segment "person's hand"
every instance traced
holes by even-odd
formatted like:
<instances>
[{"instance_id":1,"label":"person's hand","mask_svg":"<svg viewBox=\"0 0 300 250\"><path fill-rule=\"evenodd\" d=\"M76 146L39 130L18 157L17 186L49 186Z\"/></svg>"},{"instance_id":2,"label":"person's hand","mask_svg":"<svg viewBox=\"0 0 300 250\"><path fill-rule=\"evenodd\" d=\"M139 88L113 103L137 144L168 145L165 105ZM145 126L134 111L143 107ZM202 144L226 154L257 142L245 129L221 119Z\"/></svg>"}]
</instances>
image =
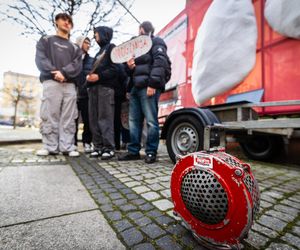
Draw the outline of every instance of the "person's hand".
<instances>
[{"instance_id":1,"label":"person's hand","mask_svg":"<svg viewBox=\"0 0 300 250\"><path fill-rule=\"evenodd\" d=\"M126 99L129 100L130 98L130 93L128 91L126 94Z\"/></svg>"},{"instance_id":2,"label":"person's hand","mask_svg":"<svg viewBox=\"0 0 300 250\"><path fill-rule=\"evenodd\" d=\"M57 71L51 71L51 72L54 76L54 78L56 81L63 82L66 80L62 73L60 71L56 70Z\"/></svg>"},{"instance_id":3,"label":"person's hand","mask_svg":"<svg viewBox=\"0 0 300 250\"><path fill-rule=\"evenodd\" d=\"M88 76L87 74L86 80L89 82L97 82L99 79L99 75L97 74L89 74Z\"/></svg>"},{"instance_id":4,"label":"person's hand","mask_svg":"<svg viewBox=\"0 0 300 250\"><path fill-rule=\"evenodd\" d=\"M149 87L147 87L147 96L149 97L153 96L156 92L156 89Z\"/></svg>"},{"instance_id":5,"label":"person's hand","mask_svg":"<svg viewBox=\"0 0 300 250\"><path fill-rule=\"evenodd\" d=\"M134 69L136 65L135 66L135 61L134 57L132 58L128 61L127 60L127 64L130 70L133 70Z\"/></svg>"}]
</instances>

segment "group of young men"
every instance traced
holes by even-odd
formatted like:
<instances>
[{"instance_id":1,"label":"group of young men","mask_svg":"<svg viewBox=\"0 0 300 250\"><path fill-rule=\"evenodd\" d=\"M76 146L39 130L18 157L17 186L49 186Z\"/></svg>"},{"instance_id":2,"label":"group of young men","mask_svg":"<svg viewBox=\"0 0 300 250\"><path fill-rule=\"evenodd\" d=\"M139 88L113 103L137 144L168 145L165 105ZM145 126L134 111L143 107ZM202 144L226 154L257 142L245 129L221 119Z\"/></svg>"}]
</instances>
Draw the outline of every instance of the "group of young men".
<instances>
[{"instance_id":1,"label":"group of young men","mask_svg":"<svg viewBox=\"0 0 300 250\"><path fill-rule=\"evenodd\" d=\"M115 45L111 43L113 31L110 27L102 26L94 28L94 37L100 48L94 59L88 55L91 40L86 37L79 37L74 45L70 40L70 32L73 27L72 17L65 13L61 13L55 16L55 22L57 30L56 35L42 37L36 45L36 64L40 72L40 79L43 85L43 94L40 113L41 119L41 125L40 130L42 135L43 149L36 151L39 156L62 153L74 157L79 155L75 143L77 130L76 121L80 110L84 126L83 140L86 152L90 149L88 145L92 142L93 146L91 157L100 157L104 160L109 159L115 156L116 141L114 128L116 127L115 110L120 110L120 103L116 95L118 91L121 71L125 72L128 79L127 90L129 101L129 123L130 139L127 152L119 156L118 160L135 160L140 159L141 140L144 120L147 126L147 135L145 147L145 163L155 163L159 141L158 106L158 101L161 93L164 89L166 81L166 67L168 63L166 54L167 46L161 38L153 36L154 29L151 23L147 21L142 23L139 27L139 35L147 35L151 36L153 44L149 52L137 58L133 58L123 65L116 64L111 61L110 54ZM119 108L115 109L115 103ZM121 135L117 134L119 140Z\"/></svg>"}]
</instances>

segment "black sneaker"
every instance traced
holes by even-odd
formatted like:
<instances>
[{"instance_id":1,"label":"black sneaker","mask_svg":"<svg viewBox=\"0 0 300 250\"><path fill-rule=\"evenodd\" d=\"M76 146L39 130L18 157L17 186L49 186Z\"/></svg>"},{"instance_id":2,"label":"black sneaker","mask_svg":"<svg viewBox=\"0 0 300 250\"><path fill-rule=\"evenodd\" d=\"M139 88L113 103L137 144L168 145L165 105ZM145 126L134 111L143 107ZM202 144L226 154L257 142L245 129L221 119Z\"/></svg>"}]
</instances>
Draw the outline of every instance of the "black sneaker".
<instances>
[{"instance_id":1,"label":"black sneaker","mask_svg":"<svg viewBox=\"0 0 300 250\"><path fill-rule=\"evenodd\" d=\"M102 152L98 150L93 150L95 151L91 152L90 157L93 158L101 157L102 156Z\"/></svg>"},{"instance_id":2,"label":"black sneaker","mask_svg":"<svg viewBox=\"0 0 300 250\"><path fill-rule=\"evenodd\" d=\"M139 160L140 158L140 154L133 154L129 152L128 152L126 153L125 153L119 156L118 159L120 161L124 161Z\"/></svg>"},{"instance_id":3,"label":"black sneaker","mask_svg":"<svg viewBox=\"0 0 300 250\"><path fill-rule=\"evenodd\" d=\"M154 154L148 153L145 157L145 163L150 164L156 162L156 155Z\"/></svg>"},{"instance_id":4,"label":"black sneaker","mask_svg":"<svg viewBox=\"0 0 300 250\"><path fill-rule=\"evenodd\" d=\"M107 151L103 152L103 153L101 157L102 160L107 160L113 158L115 155L114 151Z\"/></svg>"}]
</instances>

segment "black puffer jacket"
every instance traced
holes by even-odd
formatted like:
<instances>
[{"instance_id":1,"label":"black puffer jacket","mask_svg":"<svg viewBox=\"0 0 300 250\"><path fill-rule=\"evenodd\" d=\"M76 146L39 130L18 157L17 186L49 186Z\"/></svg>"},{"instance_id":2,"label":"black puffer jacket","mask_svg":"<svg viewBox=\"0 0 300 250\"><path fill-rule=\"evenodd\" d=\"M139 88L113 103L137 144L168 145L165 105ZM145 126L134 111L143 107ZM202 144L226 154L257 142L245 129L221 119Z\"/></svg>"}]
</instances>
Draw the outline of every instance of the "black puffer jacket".
<instances>
[{"instance_id":1,"label":"black puffer jacket","mask_svg":"<svg viewBox=\"0 0 300 250\"><path fill-rule=\"evenodd\" d=\"M100 38L100 43L98 43L100 47L100 51L96 54L93 65L94 64L99 56L105 51L105 55L103 59L99 65L96 69L94 73L99 75L99 79L98 81L93 83L89 82L88 83L88 87L92 87L96 85L100 85L111 88L114 88L117 80L118 73L118 69L117 65L112 62L110 58L111 51L115 46L116 45L110 43L111 39L112 39L113 31L111 28L104 26L100 26L96 28L95 29L95 33L97 32L99 34Z\"/></svg>"},{"instance_id":2,"label":"black puffer jacket","mask_svg":"<svg viewBox=\"0 0 300 250\"><path fill-rule=\"evenodd\" d=\"M165 86L165 66L168 62L163 54L166 54L167 48L166 44L161 38L157 37L152 37L152 41L153 43L152 47L150 51L144 55L135 59L136 67L130 72L131 80L130 88L134 86L140 88L152 87L152 88L164 90Z\"/></svg>"}]
</instances>

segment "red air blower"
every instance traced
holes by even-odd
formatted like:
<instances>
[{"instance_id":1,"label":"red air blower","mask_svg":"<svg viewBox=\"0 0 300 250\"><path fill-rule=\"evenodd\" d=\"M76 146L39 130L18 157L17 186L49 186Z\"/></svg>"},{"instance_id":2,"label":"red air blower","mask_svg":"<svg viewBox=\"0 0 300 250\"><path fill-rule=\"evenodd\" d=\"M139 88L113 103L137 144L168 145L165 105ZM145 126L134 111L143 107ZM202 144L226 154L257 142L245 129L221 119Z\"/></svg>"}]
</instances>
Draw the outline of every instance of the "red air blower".
<instances>
[{"instance_id":1,"label":"red air blower","mask_svg":"<svg viewBox=\"0 0 300 250\"><path fill-rule=\"evenodd\" d=\"M259 202L260 198L258 185L252 173L249 165L226 153L222 150L208 152L202 151L188 155L178 161L175 166L171 178L171 193L174 206L174 213L182 218L186 227L189 228L200 243L211 249L239 249L241 240L246 237L255 217L259 209Z\"/></svg>"}]
</instances>

